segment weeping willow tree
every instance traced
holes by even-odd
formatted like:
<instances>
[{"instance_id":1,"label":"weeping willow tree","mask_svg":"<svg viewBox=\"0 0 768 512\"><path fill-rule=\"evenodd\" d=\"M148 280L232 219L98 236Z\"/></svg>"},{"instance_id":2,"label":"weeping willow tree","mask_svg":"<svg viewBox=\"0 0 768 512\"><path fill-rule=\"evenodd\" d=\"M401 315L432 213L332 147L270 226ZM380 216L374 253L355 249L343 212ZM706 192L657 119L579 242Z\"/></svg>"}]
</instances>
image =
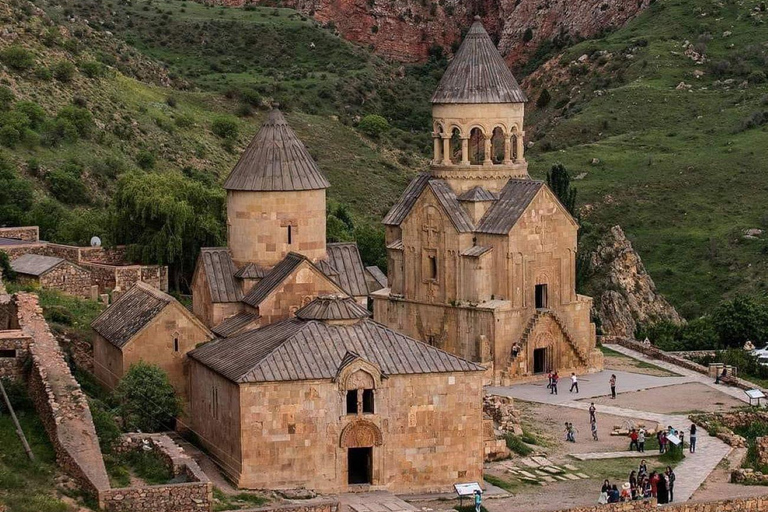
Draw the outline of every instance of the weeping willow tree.
<instances>
[{"instance_id":1,"label":"weeping willow tree","mask_svg":"<svg viewBox=\"0 0 768 512\"><path fill-rule=\"evenodd\" d=\"M201 247L222 245L224 241L224 191L216 187L211 187L176 172L152 173L133 172L125 175L119 180L110 209L110 223L111 239L117 243L127 245L129 259L148 264L168 265L175 289L187 288L195 262Z\"/></svg>"}]
</instances>

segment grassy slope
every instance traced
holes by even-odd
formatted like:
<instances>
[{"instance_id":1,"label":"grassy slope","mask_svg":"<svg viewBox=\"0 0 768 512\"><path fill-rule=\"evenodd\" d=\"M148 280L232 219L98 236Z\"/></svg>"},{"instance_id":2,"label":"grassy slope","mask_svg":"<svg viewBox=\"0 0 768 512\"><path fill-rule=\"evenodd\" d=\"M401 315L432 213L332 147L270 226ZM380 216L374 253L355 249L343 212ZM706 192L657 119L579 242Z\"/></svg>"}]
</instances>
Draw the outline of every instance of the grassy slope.
<instances>
[{"instance_id":1,"label":"grassy slope","mask_svg":"<svg viewBox=\"0 0 768 512\"><path fill-rule=\"evenodd\" d=\"M560 110L550 107L530 117L545 133L530 157L533 173L538 176L554 162L563 162L574 174L589 173L578 184L580 203L596 207L585 219L594 224L621 224L639 251L658 286L687 316L699 313L735 291L764 291L768 277L768 241L741 239L746 228L768 228L766 192L768 188L765 126L738 132L741 122L755 111L766 111L766 84L751 84L743 89L738 87L750 70L766 70L764 42L768 41L768 25L764 25L765 13L750 14L757 1L715 3L709 0L669 0L658 2L631 24L601 40L584 42L568 50L560 62L567 64L598 49L612 51L614 64L594 67L588 74L553 89L553 105L571 100L573 106ZM715 82L710 65L697 65L684 54L683 41L697 42L701 33L713 36L706 46L707 59L712 63L727 59L735 63L737 55L752 55L756 62L746 62L743 75L726 75L722 78L736 78L729 90ZM598 81L623 73L625 81L606 86ZM630 47L637 47L632 59L621 58ZM681 82L692 85L690 91L675 88ZM694 78L695 69L705 71L703 78ZM599 87L607 92L601 97L592 92ZM553 116L567 111L566 116L554 121ZM647 40L647 46L636 46L639 39ZM583 85L575 91L570 88L579 81Z\"/></svg>"}]
</instances>

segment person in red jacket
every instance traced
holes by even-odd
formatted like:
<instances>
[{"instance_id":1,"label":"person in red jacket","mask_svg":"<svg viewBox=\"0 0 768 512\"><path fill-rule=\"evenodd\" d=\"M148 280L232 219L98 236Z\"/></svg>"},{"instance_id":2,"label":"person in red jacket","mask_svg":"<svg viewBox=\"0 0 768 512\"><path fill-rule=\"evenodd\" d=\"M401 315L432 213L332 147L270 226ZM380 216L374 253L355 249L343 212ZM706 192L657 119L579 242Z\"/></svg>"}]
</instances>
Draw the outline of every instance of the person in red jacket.
<instances>
[{"instance_id":1,"label":"person in red jacket","mask_svg":"<svg viewBox=\"0 0 768 512\"><path fill-rule=\"evenodd\" d=\"M630 439L630 443L629 447L630 451L633 451L633 447L639 451L638 439L639 435L637 431L634 429L632 429L629 435Z\"/></svg>"}]
</instances>

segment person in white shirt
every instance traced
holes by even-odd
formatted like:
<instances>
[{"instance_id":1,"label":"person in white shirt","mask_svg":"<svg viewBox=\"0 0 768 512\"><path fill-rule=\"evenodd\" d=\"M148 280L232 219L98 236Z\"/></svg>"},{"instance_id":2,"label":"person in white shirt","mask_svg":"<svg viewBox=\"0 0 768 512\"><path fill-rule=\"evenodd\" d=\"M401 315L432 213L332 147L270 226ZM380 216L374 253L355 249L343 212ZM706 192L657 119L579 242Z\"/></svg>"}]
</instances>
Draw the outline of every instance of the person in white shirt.
<instances>
[{"instance_id":1,"label":"person in white shirt","mask_svg":"<svg viewBox=\"0 0 768 512\"><path fill-rule=\"evenodd\" d=\"M577 395L579 392L577 376L573 372L571 376L571 381L572 383L570 389L570 393L571 391L572 393L575 388Z\"/></svg>"}]
</instances>

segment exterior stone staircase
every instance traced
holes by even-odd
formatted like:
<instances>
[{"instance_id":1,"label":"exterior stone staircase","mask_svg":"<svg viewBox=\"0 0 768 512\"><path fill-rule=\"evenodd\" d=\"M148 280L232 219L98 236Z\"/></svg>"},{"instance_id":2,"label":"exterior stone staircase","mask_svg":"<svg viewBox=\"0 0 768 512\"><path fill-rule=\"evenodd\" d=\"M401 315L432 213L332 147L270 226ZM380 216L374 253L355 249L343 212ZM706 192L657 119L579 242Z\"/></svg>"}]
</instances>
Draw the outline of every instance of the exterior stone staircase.
<instances>
[{"instance_id":1,"label":"exterior stone staircase","mask_svg":"<svg viewBox=\"0 0 768 512\"><path fill-rule=\"evenodd\" d=\"M530 336L538 322L545 316L550 316L557 324L563 333L567 343L576 354L581 364L585 366L589 366L589 356L580 348L571 335L565 324L559 317L555 311L548 309L537 309L534 314L528 322L520 338L519 342L521 349L521 353L525 353L528 341ZM501 373L501 378L503 382L511 381L514 377L514 371L513 369L514 361L511 360L505 369Z\"/></svg>"}]
</instances>

